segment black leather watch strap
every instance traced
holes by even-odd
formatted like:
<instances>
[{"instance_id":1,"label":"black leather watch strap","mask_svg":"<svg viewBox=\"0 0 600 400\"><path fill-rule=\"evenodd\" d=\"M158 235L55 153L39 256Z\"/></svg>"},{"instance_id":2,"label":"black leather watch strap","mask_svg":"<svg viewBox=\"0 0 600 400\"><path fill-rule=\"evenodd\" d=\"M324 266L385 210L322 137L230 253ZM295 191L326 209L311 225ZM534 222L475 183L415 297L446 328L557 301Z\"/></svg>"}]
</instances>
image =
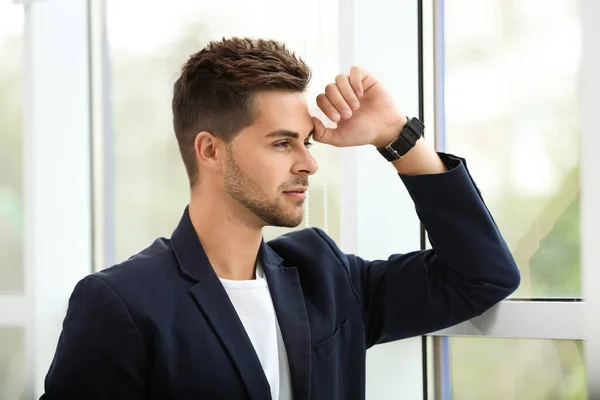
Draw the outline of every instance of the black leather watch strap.
<instances>
[{"instance_id":1,"label":"black leather watch strap","mask_svg":"<svg viewBox=\"0 0 600 400\"><path fill-rule=\"evenodd\" d=\"M418 140L422 137L424 130L424 124L417 118L407 118L407 122L399 136L391 143L387 147L377 149L389 162L394 161L403 157L408 151L412 149Z\"/></svg>"}]
</instances>

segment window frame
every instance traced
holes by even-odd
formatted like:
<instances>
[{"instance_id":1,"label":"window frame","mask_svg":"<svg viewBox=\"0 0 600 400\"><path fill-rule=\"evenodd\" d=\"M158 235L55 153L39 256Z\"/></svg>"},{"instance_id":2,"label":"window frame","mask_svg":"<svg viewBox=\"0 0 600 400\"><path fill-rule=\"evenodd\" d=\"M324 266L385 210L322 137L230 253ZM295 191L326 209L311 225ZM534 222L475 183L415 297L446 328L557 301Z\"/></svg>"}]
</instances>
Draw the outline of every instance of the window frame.
<instances>
[{"instance_id":1,"label":"window frame","mask_svg":"<svg viewBox=\"0 0 600 400\"><path fill-rule=\"evenodd\" d=\"M591 399L600 397L600 382L597 378L600 374L600 321L598 317L600 310L600 268L600 247L596 241L600 236L600 184L597 178L597 173L600 169L600 160L597 156L596 151L600 146L600 138L597 133L597 96L600 91L600 77L597 73L600 68L600 48L597 44L600 40L600 3L594 0L580 0L580 14L582 16L583 32L582 63L582 78L580 84L580 99L582 110L582 134L580 146L581 156L581 213L586 217L581 219L581 249L583 292L585 299L585 341L584 346L587 372L588 394Z\"/></svg>"},{"instance_id":2,"label":"window frame","mask_svg":"<svg viewBox=\"0 0 600 400\"><path fill-rule=\"evenodd\" d=\"M65 0L60 2L36 1L23 1L24 13L24 129L23 133L24 141L25 257L25 295L19 308L25 321L26 337L26 386L23 393L25 398L38 398L44 391L44 379L53 358L70 296L77 282L92 271L92 218L90 105L88 1Z\"/></svg>"}]
</instances>

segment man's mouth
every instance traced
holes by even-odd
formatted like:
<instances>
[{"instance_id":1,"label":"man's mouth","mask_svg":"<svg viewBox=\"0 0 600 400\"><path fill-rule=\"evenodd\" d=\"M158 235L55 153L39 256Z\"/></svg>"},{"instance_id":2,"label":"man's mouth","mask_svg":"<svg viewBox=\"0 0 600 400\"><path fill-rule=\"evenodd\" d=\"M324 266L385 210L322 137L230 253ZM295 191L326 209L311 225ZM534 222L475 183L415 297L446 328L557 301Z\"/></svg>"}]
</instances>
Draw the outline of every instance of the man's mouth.
<instances>
[{"instance_id":1,"label":"man's mouth","mask_svg":"<svg viewBox=\"0 0 600 400\"><path fill-rule=\"evenodd\" d=\"M307 191L308 189L307 187L303 187L301 188L297 188L287 191L284 192L285 195L301 200L306 199L307 195Z\"/></svg>"}]
</instances>

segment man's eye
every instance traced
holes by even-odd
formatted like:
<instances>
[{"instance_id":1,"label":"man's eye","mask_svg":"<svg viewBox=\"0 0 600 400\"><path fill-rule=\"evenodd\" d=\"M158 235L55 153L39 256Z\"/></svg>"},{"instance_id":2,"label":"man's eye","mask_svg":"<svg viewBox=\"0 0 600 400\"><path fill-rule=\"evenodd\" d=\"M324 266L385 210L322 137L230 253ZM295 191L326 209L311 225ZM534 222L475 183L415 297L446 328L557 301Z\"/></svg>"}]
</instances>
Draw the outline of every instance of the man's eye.
<instances>
[{"instance_id":1,"label":"man's eye","mask_svg":"<svg viewBox=\"0 0 600 400\"><path fill-rule=\"evenodd\" d=\"M276 147L286 149L284 148L289 148L291 145L289 141L282 141L284 142L279 142L273 145ZM310 148L313 144L312 142L305 142L304 144L306 148Z\"/></svg>"},{"instance_id":2,"label":"man's eye","mask_svg":"<svg viewBox=\"0 0 600 400\"><path fill-rule=\"evenodd\" d=\"M290 143L286 141L282 142L280 142L275 144L274 146L280 148L285 148L289 147Z\"/></svg>"}]
</instances>

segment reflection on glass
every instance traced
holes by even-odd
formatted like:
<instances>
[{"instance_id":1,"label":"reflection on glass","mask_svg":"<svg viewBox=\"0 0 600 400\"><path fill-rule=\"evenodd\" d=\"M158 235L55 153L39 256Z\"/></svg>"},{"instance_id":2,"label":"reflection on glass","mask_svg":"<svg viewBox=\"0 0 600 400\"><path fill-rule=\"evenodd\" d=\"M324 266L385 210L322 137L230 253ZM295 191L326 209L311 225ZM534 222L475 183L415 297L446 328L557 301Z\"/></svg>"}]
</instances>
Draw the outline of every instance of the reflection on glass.
<instances>
[{"instance_id":1,"label":"reflection on glass","mask_svg":"<svg viewBox=\"0 0 600 400\"><path fill-rule=\"evenodd\" d=\"M579 247L579 122L578 83L581 58L580 40L581 30L577 1L557 0L549 7L547 2L536 0L523 2L496 0L489 1L460 0L447 3L445 14L447 149L452 152L465 156L489 206L515 257L522 273L522 284L516 296L549 297L581 297Z\"/></svg>"},{"instance_id":2,"label":"reflection on glass","mask_svg":"<svg viewBox=\"0 0 600 400\"><path fill-rule=\"evenodd\" d=\"M312 102L324 84L322 79L332 80L338 72L336 12L338 2L309 2L262 0L250 2L239 0L180 0L168 2L117 1L109 0L107 4L107 22L109 41L114 142L114 175L115 245L116 261L121 261L145 247L157 236L169 236L176 225L189 198L187 177L178 150L171 123L171 103L172 87L181 66L189 55L199 50L210 40L233 36L269 37L283 41L305 59L313 69L313 81L307 96ZM312 178L307 218L303 226L318 226L327 230L334 239L339 238L339 221L338 152L333 148L315 145L312 151L320 166L319 172ZM136 21L136 29L131 29L130 16L136 14L141 7L145 18ZM264 238L268 239L288 230L267 227Z\"/></svg>"},{"instance_id":3,"label":"reflection on glass","mask_svg":"<svg viewBox=\"0 0 600 400\"><path fill-rule=\"evenodd\" d=\"M0 400L25 400L25 379L26 375L25 358L25 329L18 327L0 327Z\"/></svg>"},{"instance_id":4,"label":"reflection on glass","mask_svg":"<svg viewBox=\"0 0 600 400\"><path fill-rule=\"evenodd\" d=\"M0 6L0 109L2 113L0 120L0 256L0 293L18 293L24 291L23 254L23 212L22 179L22 53L23 10L21 6L14 5L10 2L2 2Z\"/></svg>"},{"instance_id":5,"label":"reflection on glass","mask_svg":"<svg viewBox=\"0 0 600 400\"><path fill-rule=\"evenodd\" d=\"M508 399L521 400L547 399L574 400L587 400L586 387L585 365L582 341L517 339L461 338L450 338L450 375L452 399L469 400L504 400Z\"/></svg>"}]
</instances>

